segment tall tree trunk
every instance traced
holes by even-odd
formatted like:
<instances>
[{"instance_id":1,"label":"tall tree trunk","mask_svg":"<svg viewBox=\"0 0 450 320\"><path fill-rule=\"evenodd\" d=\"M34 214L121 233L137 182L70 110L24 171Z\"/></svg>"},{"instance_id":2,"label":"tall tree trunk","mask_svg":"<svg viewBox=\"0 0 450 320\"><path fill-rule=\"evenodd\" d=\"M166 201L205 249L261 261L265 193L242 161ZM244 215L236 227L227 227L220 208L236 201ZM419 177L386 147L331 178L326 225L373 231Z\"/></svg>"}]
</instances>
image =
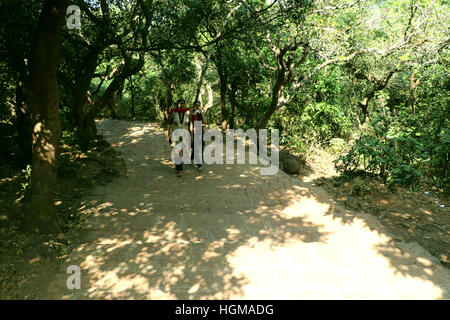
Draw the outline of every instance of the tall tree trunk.
<instances>
[{"instance_id":1,"label":"tall tree trunk","mask_svg":"<svg viewBox=\"0 0 450 320\"><path fill-rule=\"evenodd\" d=\"M366 124L370 122L370 119L368 110L368 106L370 101L370 96L371 98L372 94L368 94L370 95L364 98L360 101L358 103L359 106L363 115L363 120L364 124Z\"/></svg>"},{"instance_id":2,"label":"tall tree trunk","mask_svg":"<svg viewBox=\"0 0 450 320\"><path fill-rule=\"evenodd\" d=\"M284 70L279 70L278 72L277 79L273 87L272 92L272 97L270 106L263 116L259 121L257 125L257 129L262 129L266 128L268 122L273 114L277 109L280 102L281 97L283 96L285 85L285 74Z\"/></svg>"},{"instance_id":3,"label":"tall tree trunk","mask_svg":"<svg viewBox=\"0 0 450 320\"><path fill-rule=\"evenodd\" d=\"M119 110L119 108L121 101L123 93L123 84L121 85L117 91L114 99L110 106L111 114L112 118L117 120L120 119Z\"/></svg>"},{"instance_id":4,"label":"tall tree trunk","mask_svg":"<svg viewBox=\"0 0 450 320\"><path fill-rule=\"evenodd\" d=\"M206 110L213 107L214 100L213 91L209 82L206 82L205 86L208 97L208 100L206 104L203 109L204 112L206 112Z\"/></svg>"},{"instance_id":5,"label":"tall tree trunk","mask_svg":"<svg viewBox=\"0 0 450 320\"><path fill-rule=\"evenodd\" d=\"M111 114L111 118L115 120L118 120L119 118L118 107L117 100L113 100L109 105Z\"/></svg>"},{"instance_id":6,"label":"tall tree trunk","mask_svg":"<svg viewBox=\"0 0 450 320\"><path fill-rule=\"evenodd\" d=\"M103 48L91 47L87 53L83 61L82 66L78 69L74 85L73 97L72 106L72 114L74 125L80 129L82 129L84 121L85 112L85 108L88 98L88 91L97 66L98 57Z\"/></svg>"},{"instance_id":7,"label":"tall tree trunk","mask_svg":"<svg viewBox=\"0 0 450 320\"><path fill-rule=\"evenodd\" d=\"M237 89L236 85L232 84L231 86L230 95L230 102L231 108L230 125L230 129L234 129L235 127L235 112L237 104L236 96L237 90Z\"/></svg>"},{"instance_id":8,"label":"tall tree trunk","mask_svg":"<svg viewBox=\"0 0 450 320\"><path fill-rule=\"evenodd\" d=\"M175 84L170 84L170 85L166 87L166 90L165 99L160 99L163 100L161 108L163 111L164 118L163 119L163 126L165 127L168 125L169 115L170 110L173 103L173 96L175 92Z\"/></svg>"},{"instance_id":9,"label":"tall tree trunk","mask_svg":"<svg viewBox=\"0 0 450 320\"><path fill-rule=\"evenodd\" d=\"M201 89L206 72L208 68L209 64L212 54L212 49L210 49L210 50L205 58L207 59L202 67L200 67L200 59L196 60L196 65L198 70L200 70L199 80L198 80L195 97L194 96L194 101L199 100L200 100L200 95Z\"/></svg>"},{"instance_id":10,"label":"tall tree trunk","mask_svg":"<svg viewBox=\"0 0 450 320\"><path fill-rule=\"evenodd\" d=\"M131 103L131 114L134 119L136 117L135 106L134 89L134 85L132 80L132 76L129 77L130 85Z\"/></svg>"},{"instance_id":11,"label":"tall tree trunk","mask_svg":"<svg viewBox=\"0 0 450 320\"><path fill-rule=\"evenodd\" d=\"M221 124L221 128L224 132L227 128L228 124L228 117L226 107L226 102L227 80L227 73L222 63L219 69L218 67L218 71L220 82L220 98L221 118L222 122Z\"/></svg>"},{"instance_id":12,"label":"tall tree trunk","mask_svg":"<svg viewBox=\"0 0 450 320\"><path fill-rule=\"evenodd\" d=\"M58 168L57 164L61 131L59 108L59 97L57 81L57 71L62 29L65 20L65 16L68 0L45 0L37 28L36 39L32 53L31 68L31 103L33 127L32 142L32 163L31 192L29 200L26 205L24 214L26 227L32 231L42 233L52 233L59 232L54 204L58 173Z\"/></svg>"},{"instance_id":13,"label":"tall tree trunk","mask_svg":"<svg viewBox=\"0 0 450 320\"><path fill-rule=\"evenodd\" d=\"M166 102L165 109L168 113L169 112L173 103L173 98L175 91L175 86L176 85L172 84L168 86L166 90Z\"/></svg>"}]
</instances>

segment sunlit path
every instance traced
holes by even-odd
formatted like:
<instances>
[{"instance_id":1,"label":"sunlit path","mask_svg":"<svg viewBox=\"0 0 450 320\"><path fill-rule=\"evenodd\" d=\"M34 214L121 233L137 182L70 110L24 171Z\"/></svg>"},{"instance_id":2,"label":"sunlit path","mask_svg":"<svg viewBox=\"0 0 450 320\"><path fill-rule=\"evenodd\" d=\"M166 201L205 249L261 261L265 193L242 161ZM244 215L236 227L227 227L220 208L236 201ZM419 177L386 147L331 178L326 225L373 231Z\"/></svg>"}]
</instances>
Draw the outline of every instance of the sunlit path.
<instances>
[{"instance_id":1,"label":"sunlit path","mask_svg":"<svg viewBox=\"0 0 450 320\"><path fill-rule=\"evenodd\" d=\"M83 241L71 254L65 267L73 264L82 267L82 289L73 291L66 289L67 273L63 269L49 286L47 298L64 299L312 299L428 299L450 298L450 270L444 268L419 245L411 243L395 243L374 216L345 210L337 205L324 190L291 177L280 171L275 176L260 176L259 166L241 165L206 165L203 173L198 173L192 165L187 165L182 178L176 178L170 159L170 150L163 133L156 124L105 120L98 123L99 131L123 155L128 171L127 176L104 186L98 187L90 198L84 200L83 213L88 214Z\"/></svg>"}]
</instances>

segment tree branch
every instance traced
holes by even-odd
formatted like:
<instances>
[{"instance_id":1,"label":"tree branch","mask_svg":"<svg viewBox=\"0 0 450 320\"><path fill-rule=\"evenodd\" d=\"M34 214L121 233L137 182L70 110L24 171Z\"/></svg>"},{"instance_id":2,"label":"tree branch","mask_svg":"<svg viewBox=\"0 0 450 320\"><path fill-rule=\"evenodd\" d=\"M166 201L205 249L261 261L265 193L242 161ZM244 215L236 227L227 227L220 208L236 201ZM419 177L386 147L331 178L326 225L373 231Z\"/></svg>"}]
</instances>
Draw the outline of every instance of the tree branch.
<instances>
[{"instance_id":1,"label":"tree branch","mask_svg":"<svg viewBox=\"0 0 450 320\"><path fill-rule=\"evenodd\" d=\"M344 4L335 6L326 6L321 9L315 10L312 12L317 13L321 13L327 11L332 11L346 9L351 8L357 5L357 4L365 2L367 0L357 0L352 3L348 4Z\"/></svg>"}]
</instances>

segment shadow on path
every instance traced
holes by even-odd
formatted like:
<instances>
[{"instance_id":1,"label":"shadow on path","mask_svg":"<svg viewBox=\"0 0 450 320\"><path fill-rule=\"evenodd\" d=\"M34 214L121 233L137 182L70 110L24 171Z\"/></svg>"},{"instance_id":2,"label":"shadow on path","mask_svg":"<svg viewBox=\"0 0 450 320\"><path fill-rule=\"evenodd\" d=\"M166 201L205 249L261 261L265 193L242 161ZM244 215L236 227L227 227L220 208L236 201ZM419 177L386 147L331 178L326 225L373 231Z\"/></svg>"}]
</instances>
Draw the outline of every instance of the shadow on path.
<instances>
[{"instance_id":1,"label":"shadow on path","mask_svg":"<svg viewBox=\"0 0 450 320\"><path fill-rule=\"evenodd\" d=\"M128 171L127 176L95 190L94 194L82 202L79 210L89 216L79 246L72 252L65 267L73 264L82 267L82 289L73 291L66 289L67 275L63 269L48 287L48 299L243 299L360 298L449 298L449 271L436 264L434 258L415 244L396 244L373 216L346 211L338 206L324 190L294 179L281 172L274 176L261 176L257 165L206 165L203 173L197 173L193 165L186 165L183 177L177 178L170 159L170 149L164 139L164 135L155 124L105 120L99 123L99 130L114 147L123 154Z\"/></svg>"}]
</instances>

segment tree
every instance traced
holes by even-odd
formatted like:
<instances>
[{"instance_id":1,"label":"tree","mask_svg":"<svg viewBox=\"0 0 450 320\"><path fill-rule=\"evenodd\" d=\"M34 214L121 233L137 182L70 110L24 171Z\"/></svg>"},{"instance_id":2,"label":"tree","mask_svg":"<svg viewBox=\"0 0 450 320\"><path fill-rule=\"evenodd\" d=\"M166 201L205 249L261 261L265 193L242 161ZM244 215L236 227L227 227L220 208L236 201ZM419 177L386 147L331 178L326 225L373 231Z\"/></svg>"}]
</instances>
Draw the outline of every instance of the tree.
<instances>
[{"instance_id":1,"label":"tree","mask_svg":"<svg viewBox=\"0 0 450 320\"><path fill-rule=\"evenodd\" d=\"M366 26L361 23L376 10L390 10L388 4L381 8L362 1L355 1L350 3L330 5L328 1L318 1L313 4L307 1L298 3L286 1L274 1L270 3L260 2L258 9L247 4L248 12L261 12L265 7L272 8L264 15L259 14L261 28L254 36L252 44L255 52L262 65L273 72L271 99L270 105L264 112L257 125L258 128L264 128L273 114L291 101L298 91L308 86L315 75L320 71L331 65L347 63L361 56L377 56L383 59L401 51L418 47L428 40L423 38L424 28L428 31L426 21L428 10L422 10L420 17L416 17L416 11L404 10L395 13L395 18L401 27L384 30L374 26L369 34ZM406 25L402 25L404 18L408 18ZM270 49L263 51L261 47ZM345 25L340 20L347 22ZM266 46L260 44L265 42Z\"/></svg>"},{"instance_id":2,"label":"tree","mask_svg":"<svg viewBox=\"0 0 450 320\"><path fill-rule=\"evenodd\" d=\"M4 0L0 5L0 19L2 23L0 30L1 47L0 52L0 60L5 62L6 69L0 72L8 74L14 79L15 93L15 97L14 109L16 117L15 121L15 129L17 133L17 144L20 151L15 159L17 164L22 166L31 162L31 112L29 102L29 91L30 87L29 70L29 64L32 39L41 5L38 1L19 2L10 0Z\"/></svg>"},{"instance_id":3,"label":"tree","mask_svg":"<svg viewBox=\"0 0 450 320\"><path fill-rule=\"evenodd\" d=\"M29 201L26 205L25 212L25 220L27 227L33 231L41 233L53 233L59 231L54 204L55 193L58 176L58 168L57 163L58 159L61 128L59 109L59 99L57 79L57 72L62 29L65 20L65 16L68 0L45 0L43 6L36 33L36 40L33 48L30 72L31 82L31 105L33 126L32 145L32 160L31 193Z\"/></svg>"}]
</instances>

